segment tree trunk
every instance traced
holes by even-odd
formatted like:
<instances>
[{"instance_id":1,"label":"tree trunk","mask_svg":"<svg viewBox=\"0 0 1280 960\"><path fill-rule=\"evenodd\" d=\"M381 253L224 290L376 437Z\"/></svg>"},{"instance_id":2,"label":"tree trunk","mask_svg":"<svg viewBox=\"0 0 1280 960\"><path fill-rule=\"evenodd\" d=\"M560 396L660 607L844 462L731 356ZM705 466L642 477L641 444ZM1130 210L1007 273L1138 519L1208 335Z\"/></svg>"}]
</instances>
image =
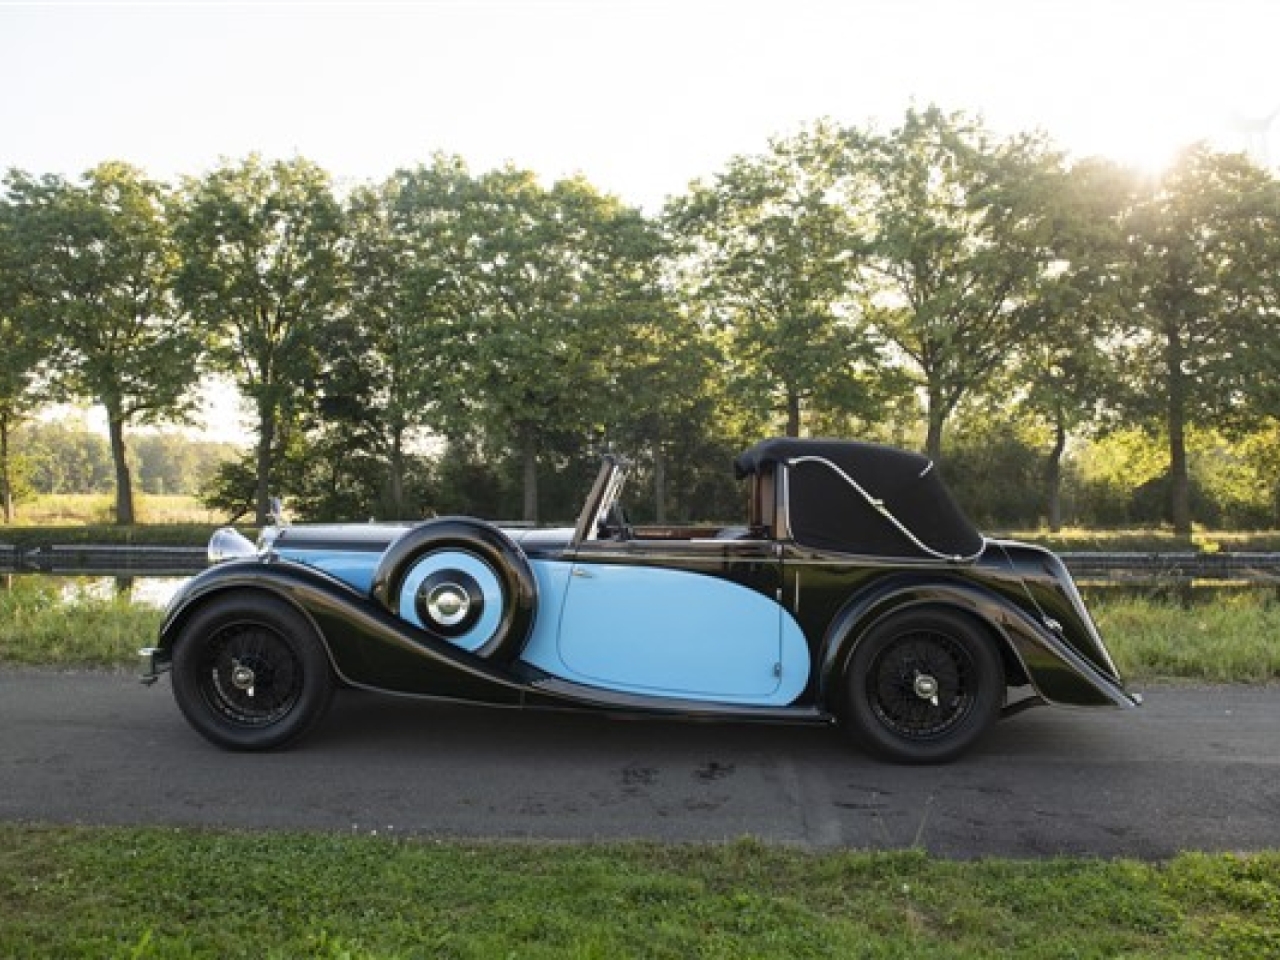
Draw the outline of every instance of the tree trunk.
<instances>
[{"instance_id":1,"label":"tree trunk","mask_svg":"<svg viewBox=\"0 0 1280 960\"><path fill-rule=\"evenodd\" d=\"M936 462L940 459L945 416L941 402L930 390L927 413L927 431L925 447L925 454L932 460Z\"/></svg>"},{"instance_id":2,"label":"tree trunk","mask_svg":"<svg viewBox=\"0 0 1280 960\"><path fill-rule=\"evenodd\" d=\"M1060 532L1062 525L1061 483L1062 477L1061 462L1067 439L1067 432L1064 423L1059 419L1055 424L1055 443L1046 461L1044 474L1047 522L1051 532L1055 533Z\"/></svg>"},{"instance_id":3,"label":"tree trunk","mask_svg":"<svg viewBox=\"0 0 1280 960\"><path fill-rule=\"evenodd\" d=\"M654 443L654 485L655 507L655 522L659 524L665 524L667 517L666 509L667 489L666 466L665 453L661 441Z\"/></svg>"},{"instance_id":4,"label":"tree trunk","mask_svg":"<svg viewBox=\"0 0 1280 960\"><path fill-rule=\"evenodd\" d=\"M786 430L786 436L792 438L800 437L801 403L801 398L796 392L788 391L786 402L787 421Z\"/></svg>"},{"instance_id":5,"label":"tree trunk","mask_svg":"<svg viewBox=\"0 0 1280 960\"><path fill-rule=\"evenodd\" d=\"M1186 446L1186 384L1182 361L1182 345L1176 334L1169 333L1166 344L1166 358L1168 382L1167 397L1167 428L1169 440L1169 468L1171 517L1175 536L1189 539L1192 532L1189 473Z\"/></svg>"},{"instance_id":6,"label":"tree trunk","mask_svg":"<svg viewBox=\"0 0 1280 960\"><path fill-rule=\"evenodd\" d=\"M534 429L525 427L521 431L521 450L523 469L523 520L534 523L538 522L538 494L537 449Z\"/></svg>"},{"instance_id":7,"label":"tree trunk","mask_svg":"<svg viewBox=\"0 0 1280 960\"><path fill-rule=\"evenodd\" d=\"M270 486L272 463L272 449L274 444L276 425L276 411L274 405L268 400L263 399L258 402L259 424L259 434L256 457L255 523L260 527L268 524L271 512L270 505L271 490Z\"/></svg>"},{"instance_id":8,"label":"tree trunk","mask_svg":"<svg viewBox=\"0 0 1280 960\"><path fill-rule=\"evenodd\" d=\"M12 486L12 476L9 453L9 423L7 418L0 417L0 499L3 511L3 522L8 525L14 521L14 498Z\"/></svg>"},{"instance_id":9,"label":"tree trunk","mask_svg":"<svg viewBox=\"0 0 1280 960\"><path fill-rule=\"evenodd\" d=\"M406 519L404 484L405 464L403 445L403 427L398 424L392 428L392 439L390 455L390 470L388 495L393 519Z\"/></svg>"},{"instance_id":10,"label":"tree trunk","mask_svg":"<svg viewBox=\"0 0 1280 960\"><path fill-rule=\"evenodd\" d=\"M127 454L124 435L124 423L120 412L108 409L108 425L110 444L115 473L116 503L116 526L132 526L135 522L135 514L131 475L127 462Z\"/></svg>"},{"instance_id":11,"label":"tree trunk","mask_svg":"<svg viewBox=\"0 0 1280 960\"><path fill-rule=\"evenodd\" d=\"M1171 402L1168 419L1170 467L1169 468L1171 517L1175 536L1189 540L1192 532L1190 501L1190 486L1185 434L1184 414L1180 406L1175 406Z\"/></svg>"}]
</instances>

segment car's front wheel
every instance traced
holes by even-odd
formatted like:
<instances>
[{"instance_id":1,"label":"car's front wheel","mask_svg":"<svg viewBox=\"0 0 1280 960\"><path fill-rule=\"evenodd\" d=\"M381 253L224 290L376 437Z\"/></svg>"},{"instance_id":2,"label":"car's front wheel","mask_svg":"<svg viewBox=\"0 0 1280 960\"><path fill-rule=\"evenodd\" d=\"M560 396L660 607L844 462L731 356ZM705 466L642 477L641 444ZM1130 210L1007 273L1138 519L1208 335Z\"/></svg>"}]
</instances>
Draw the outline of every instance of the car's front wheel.
<instances>
[{"instance_id":1,"label":"car's front wheel","mask_svg":"<svg viewBox=\"0 0 1280 960\"><path fill-rule=\"evenodd\" d=\"M325 714L332 698L334 679L328 656L309 621L284 601L262 593L229 593L215 598L194 614L175 642L172 661L172 687L177 704L193 728L215 744L236 750L263 750L281 746L301 736Z\"/></svg>"},{"instance_id":2,"label":"car's front wheel","mask_svg":"<svg viewBox=\"0 0 1280 960\"><path fill-rule=\"evenodd\" d=\"M1002 663L990 637L967 616L947 609L924 609L899 612L874 625L855 646L844 675L843 725L857 742L879 756L902 763L938 763L952 760L971 747L995 721L1004 702L1005 684Z\"/></svg>"}]
</instances>

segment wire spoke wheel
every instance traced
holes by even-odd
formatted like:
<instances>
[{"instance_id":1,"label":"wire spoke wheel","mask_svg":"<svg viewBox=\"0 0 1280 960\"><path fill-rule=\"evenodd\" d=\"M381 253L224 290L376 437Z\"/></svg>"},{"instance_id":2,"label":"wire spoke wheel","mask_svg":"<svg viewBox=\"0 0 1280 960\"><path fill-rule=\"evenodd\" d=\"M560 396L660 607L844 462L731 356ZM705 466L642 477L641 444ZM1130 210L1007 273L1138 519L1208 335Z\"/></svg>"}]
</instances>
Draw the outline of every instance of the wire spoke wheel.
<instances>
[{"instance_id":1,"label":"wire spoke wheel","mask_svg":"<svg viewBox=\"0 0 1280 960\"><path fill-rule=\"evenodd\" d=\"M262 727L279 721L293 709L302 694L303 667L283 636L262 624L229 625L213 637L204 650L200 667L201 693L211 709L230 722L248 727Z\"/></svg>"},{"instance_id":2,"label":"wire spoke wheel","mask_svg":"<svg viewBox=\"0 0 1280 960\"><path fill-rule=\"evenodd\" d=\"M903 737L926 740L942 736L962 722L974 705L975 669L973 659L965 649L946 634L920 631L899 637L874 660L867 676L867 694L872 710L885 727Z\"/></svg>"},{"instance_id":3,"label":"wire spoke wheel","mask_svg":"<svg viewBox=\"0 0 1280 960\"><path fill-rule=\"evenodd\" d=\"M1004 702L1005 684L1003 667L994 636L979 621L957 610L940 607L907 609L882 619L858 639L847 663L841 716L844 727L861 746L885 758L904 763L937 763L953 760L974 744L996 719Z\"/></svg>"},{"instance_id":4,"label":"wire spoke wheel","mask_svg":"<svg viewBox=\"0 0 1280 960\"><path fill-rule=\"evenodd\" d=\"M228 591L211 599L193 614L175 641L172 674L174 695L181 710L196 731L218 745L236 750L263 750L285 745L313 727L326 712L334 689L334 677L325 646L309 620L283 600L255 591Z\"/></svg>"}]
</instances>

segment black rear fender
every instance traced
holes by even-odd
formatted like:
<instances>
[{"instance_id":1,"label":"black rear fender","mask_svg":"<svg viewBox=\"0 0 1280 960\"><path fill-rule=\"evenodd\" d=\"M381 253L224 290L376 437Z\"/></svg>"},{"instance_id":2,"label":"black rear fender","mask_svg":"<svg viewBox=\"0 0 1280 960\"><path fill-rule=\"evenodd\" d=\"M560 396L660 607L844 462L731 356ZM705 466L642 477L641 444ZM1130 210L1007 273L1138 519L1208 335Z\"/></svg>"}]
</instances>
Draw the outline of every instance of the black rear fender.
<instances>
[{"instance_id":1,"label":"black rear fender","mask_svg":"<svg viewBox=\"0 0 1280 960\"><path fill-rule=\"evenodd\" d=\"M906 609L932 607L961 613L992 640L998 649L1009 685L1029 684L1045 702L1074 705L1133 705L1122 690L1036 617L1002 597L978 585L961 581L922 581L912 578L892 578L870 593L851 601L834 619L823 641L821 668L821 698L828 710L839 706L831 702L855 646L877 622Z\"/></svg>"}]
</instances>

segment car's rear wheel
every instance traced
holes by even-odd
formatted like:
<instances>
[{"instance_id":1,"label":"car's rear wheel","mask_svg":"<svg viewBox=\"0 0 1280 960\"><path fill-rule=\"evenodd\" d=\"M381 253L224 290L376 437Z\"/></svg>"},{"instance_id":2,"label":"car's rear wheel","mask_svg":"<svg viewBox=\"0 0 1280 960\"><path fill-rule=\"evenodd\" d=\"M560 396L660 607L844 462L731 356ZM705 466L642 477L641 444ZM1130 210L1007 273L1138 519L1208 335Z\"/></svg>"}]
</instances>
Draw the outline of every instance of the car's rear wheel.
<instances>
[{"instance_id":1,"label":"car's rear wheel","mask_svg":"<svg viewBox=\"0 0 1280 960\"><path fill-rule=\"evenodd\" d=\"M850 734L860 744L881 757L903 763L939 763L954 759L972 746L998 717L1004 698L1005 683L1002 664L991 638L966 615L947 609L921 609L894 614L874 626L855 646L845 671L842 721Z\"/></svg>"},{"instance_id":2,"label":"car's rear wheel","mask_svg":"<svg viewBox=\"0 0 1280 960\"><path fill-rule=\"evenodd\" d=\"M332 698L334 679L328 656L309 621L283 600L254 591L217 596L193 615L175 641L172 662L172 686L177 703L192 727L215 744L235 750L263 750L281 746L304 734L325 714Z\"/></svg>"}]
</instances>

